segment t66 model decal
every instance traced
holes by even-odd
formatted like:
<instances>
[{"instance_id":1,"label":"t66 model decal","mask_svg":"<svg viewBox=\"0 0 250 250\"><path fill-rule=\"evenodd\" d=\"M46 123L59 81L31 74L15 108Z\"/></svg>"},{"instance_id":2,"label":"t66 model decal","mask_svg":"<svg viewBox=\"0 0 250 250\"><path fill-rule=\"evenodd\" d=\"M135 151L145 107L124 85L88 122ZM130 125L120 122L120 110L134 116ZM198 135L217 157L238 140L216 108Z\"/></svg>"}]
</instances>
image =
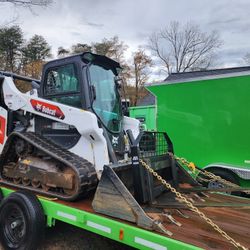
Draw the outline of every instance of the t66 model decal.
<instances>
[{"instance_id":1,"label":"t66 model decal","mask_svg":"<svg viewBox=\"0 0 250 250\"><path fill-rule=\"evenodd\" d=\"M65 117L65 116L59 107L48 103L32 99L30 101L33 108L37 111L51 116L56 117L63 120Z\"/></svg>"}]
</instances>

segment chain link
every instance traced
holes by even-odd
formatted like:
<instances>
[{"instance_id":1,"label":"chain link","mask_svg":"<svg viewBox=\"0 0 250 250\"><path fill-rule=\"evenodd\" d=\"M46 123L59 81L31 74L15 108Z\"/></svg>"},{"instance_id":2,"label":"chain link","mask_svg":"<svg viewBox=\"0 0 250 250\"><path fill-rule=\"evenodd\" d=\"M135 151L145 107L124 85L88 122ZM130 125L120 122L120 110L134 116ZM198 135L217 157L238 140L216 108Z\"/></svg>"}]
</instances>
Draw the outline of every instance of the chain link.
<instances>
[{"instance_id":1,"label":"chain link","mask_svg":"<svg viewBox=\"0 0 250 250\"><path fill-rule=\"evenodd\" d=\"M244 247L244 246L237 242L225 232L216 224L202 212L189 201L188 200L184 195L179 192L167 182L155 171L150 167L147 163L140 159L141 160L139 160L142 166L147 170L155 177L168 189L173 193L175 194L178 199L179 197L179 201L186 204L192 211L196 213L203 219L211 226L215 229L214 230L218 232L232 244L237 248L239 249L248 250L248 248Z\"/></svg>"},{"instance_id":2,"label":"chain link","mask_svg":"<svg viewBox=\"0 0 250 250\"><path fill-rule=\"evenodd\" d=\"M176 160L187 166L188 168L192 170L193 173L198 172L196 173L201 174L205 176L210 178L211 179L207 180L203 178L199 177L202 180L208 182L212 181L216 181L220 182L220 183L230 187L240 187L240 186L224 179L219 176L216 175L212 173L202 169L198 169L194 163L192 162L190 162L184 158L176 156L174 156Z\"/></svg>"}]
</instances>

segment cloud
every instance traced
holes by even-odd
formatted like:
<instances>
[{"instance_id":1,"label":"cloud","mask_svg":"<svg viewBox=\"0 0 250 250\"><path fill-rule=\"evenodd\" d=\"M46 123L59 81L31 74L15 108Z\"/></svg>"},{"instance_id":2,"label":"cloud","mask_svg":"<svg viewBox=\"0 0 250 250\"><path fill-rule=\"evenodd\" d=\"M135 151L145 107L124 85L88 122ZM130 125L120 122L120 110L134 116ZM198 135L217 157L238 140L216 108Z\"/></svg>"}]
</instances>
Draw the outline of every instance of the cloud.
<instances>
[{"instance_id":1,"label":"cloud","mask_svg":"<svg viewBox=\"0 0 250 250\"><path fill-rule=\"evenodd\" d=\"M228 28L228 25L234 24L240 21L242 19L238 18L234 17L236 18L224 19L226 20L220 20L220 18L215 19L217 20L214 19L207 24L211 26L214 27L223 26L223 27L227 26Z\"/></svg>"},{"instance_id":2,"label":"cloud","mask_svg":"<svg viewBox=\"0 0 250 250\"><path fill-rule=\"evenodd\" d=\"M238 64L246 52L250 52L250 21L249 17L250 1L244 0L231 1L225 0L219 0L215 1L207 0L183 0L173 1L159 0L155 1L149 0L104 0L73 0L65 0L63 1L55 0L54 4L48 8L34 9L38 15L34 15L27 9L21 8L17 9L0 3L0 14L2 20L7 20L11 16L15 16L18 11L20 25L24 32L25 38L29 38L35 34L41 34L51 44L55 54L58 47L61 46L68 48L73 44L78 43L88 43L101 41L104 37L109 38L118 35L120 39L130 46L126 56L129 57L133 51L137 49L139 45L145 45L149 35L154 31L166 27L171 20L176 20L182 23L192 21L200 25L201 29L205 32L210 32L215 29L220 33L224 43L220 51L218 51L218 65L228 65L232 63Z\"/></svg>"},{"instance_id":3,"label":"cloud","mask_svg":"<svg viewBox=\"0 0 250 250\"><path fill-rule=\"evenodd\" d=\"M85 23L89 26L97 28L101 28L105 25L103 24L94 23L90 22Z\"/></svg>"}]
</instances>

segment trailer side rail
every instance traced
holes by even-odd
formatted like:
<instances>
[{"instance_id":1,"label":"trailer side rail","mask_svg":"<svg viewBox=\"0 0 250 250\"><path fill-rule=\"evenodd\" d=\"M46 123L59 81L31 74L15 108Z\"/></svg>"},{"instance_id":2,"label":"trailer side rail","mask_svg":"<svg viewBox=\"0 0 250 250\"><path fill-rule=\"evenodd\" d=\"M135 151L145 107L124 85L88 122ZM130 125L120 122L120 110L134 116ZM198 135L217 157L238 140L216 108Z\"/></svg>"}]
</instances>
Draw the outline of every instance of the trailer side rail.
<instances>
[{"instance_id":1,"label":"trailer side rail","mask_svg":"<svg viewBox=\"0 0 250 250\"><path fill-rule=\"evenodd\" d=\"M58 220L89 231L97 234L136 248L141 249L150 250L148 249L161 250L176 250L174 249L183 250L192 250L197 250L202 249L195 246L172 239L156 233L141 229L137 227L133 226L99 215L82 210L78 209L41 197L38 197L42 205L44 212L47 217L47 226L51 227L55 225L56 220ZM8 188L2 187L1 188L4 197L9 195L9 194L14 191Z\"/></svg>"}]
</instances>

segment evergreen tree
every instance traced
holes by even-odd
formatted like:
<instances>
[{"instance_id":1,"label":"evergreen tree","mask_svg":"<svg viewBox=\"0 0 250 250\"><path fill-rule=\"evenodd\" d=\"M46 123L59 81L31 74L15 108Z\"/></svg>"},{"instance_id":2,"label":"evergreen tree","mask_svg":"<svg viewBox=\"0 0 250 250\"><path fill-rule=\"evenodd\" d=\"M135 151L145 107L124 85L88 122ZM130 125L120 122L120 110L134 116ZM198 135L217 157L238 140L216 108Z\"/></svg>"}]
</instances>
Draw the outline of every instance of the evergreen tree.
<instances>
[{"instance_id":1,"label":"evergreen tree","mask_svg":"<svg viewBox=\"0 0 250 250\"><path fill-rule=\"evenodd\" d=\"M21 47L23 43L23 34L19 26L13 26L11 27L6 27L0 28L0 58L1 68L2 70L15 72L18 71L21 57Z\"/></svg>"},{"instance_id":2,"label":"evergreen tree","mask_svg":"<svg viewBox=\"0 0 250 250\"><path fill-rule=\"evenodd\" d=\"M38 35L34 35L27 43L22 49L22 57L23 73L30 76L35 78L39 78L41 74L42 69L42 65L43 65L46 59L51 57L51 49L49 45L45 39L42 36Z\"/></svg>"}]
</instances>

